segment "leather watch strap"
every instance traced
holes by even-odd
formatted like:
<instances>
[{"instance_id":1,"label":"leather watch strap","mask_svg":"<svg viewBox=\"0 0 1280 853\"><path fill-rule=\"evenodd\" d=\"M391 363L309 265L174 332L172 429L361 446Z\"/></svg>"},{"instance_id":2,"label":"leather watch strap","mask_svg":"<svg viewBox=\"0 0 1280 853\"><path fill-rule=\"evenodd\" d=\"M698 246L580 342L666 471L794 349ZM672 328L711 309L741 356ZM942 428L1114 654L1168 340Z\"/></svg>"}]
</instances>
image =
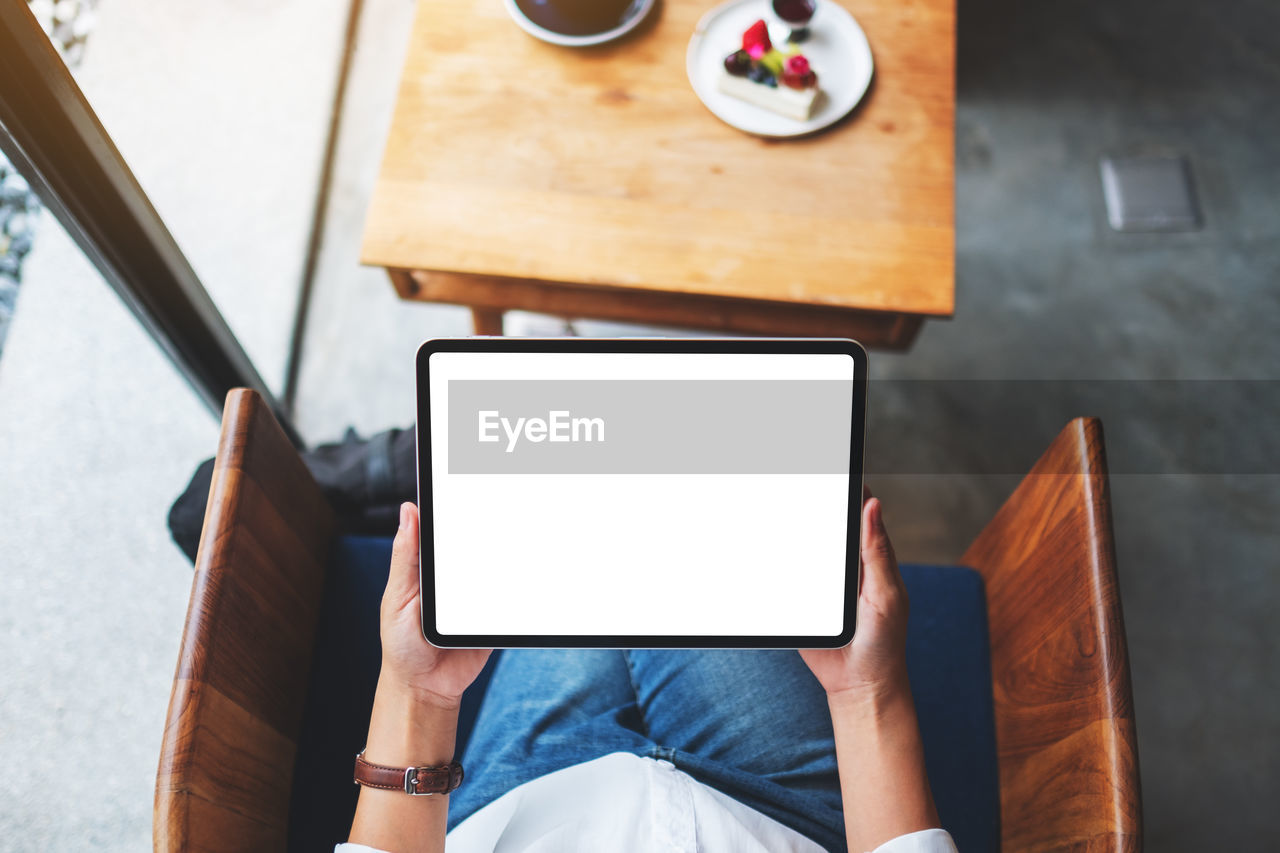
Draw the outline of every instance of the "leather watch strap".
<instances>
[{"instance_id":1,"label":"leather watch strap","mask_svg":"<svg viewBox=\"0 0 1280 853\"><path fill-rule=\"evenodd\" d=\"M393 767L364 761L362 752L355 758L354 782L362 786L387 790L395 790L414 795L438 795L447 794L458 788L463 779L463 769L460 763L453 761L446 765L415 767Z\"/></svg>"}]
</instances>

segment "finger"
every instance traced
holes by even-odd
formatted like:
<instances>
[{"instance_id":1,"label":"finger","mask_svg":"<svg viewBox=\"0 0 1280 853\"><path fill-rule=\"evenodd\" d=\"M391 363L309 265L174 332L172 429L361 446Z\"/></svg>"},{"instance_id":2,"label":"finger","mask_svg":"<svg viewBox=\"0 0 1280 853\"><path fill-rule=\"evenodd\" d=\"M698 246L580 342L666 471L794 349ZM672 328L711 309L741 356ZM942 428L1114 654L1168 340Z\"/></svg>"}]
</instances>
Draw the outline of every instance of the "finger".
<instances>
[{"instance_id":1,"label":"finger","mask_svg":"<svg viewBox=\"0 0 1280 853\"><path fill-rule=\"evenodd\" d=\"M385 596L389 601L399 604L403 603L417 594L419 585L419 517L417 508L411 501L401 504L400 525L393 543L391 562Z\"/></svg>"},{"instance_id":2,"label":"finger","mask_svg":"<svg viewBox=\"0 0 1280 853\"><path fill-rule=\"evenodd\" d=\"M896 559L883 519L881 501L871 497L863 508L861 555L863 570L863 597L878 597L896 588L900 582Z\"/></svg>"}]
</instances>

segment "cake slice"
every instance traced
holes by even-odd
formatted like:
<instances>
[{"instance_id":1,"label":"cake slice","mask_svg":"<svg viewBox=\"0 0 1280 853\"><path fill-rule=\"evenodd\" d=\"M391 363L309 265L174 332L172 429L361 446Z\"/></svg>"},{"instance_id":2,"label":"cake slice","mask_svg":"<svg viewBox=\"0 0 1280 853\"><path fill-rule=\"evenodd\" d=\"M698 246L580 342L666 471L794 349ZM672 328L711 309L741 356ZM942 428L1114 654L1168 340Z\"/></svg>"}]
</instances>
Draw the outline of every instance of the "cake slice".
<instances>
[{"instance_id":1,"label":"cake slice","mask_svg":"<svg viewBox=\"0 0 1280 853\"><path fill-rule=\"evenodd\" d=\"M726 56L718 83L721 92L790 118L802 121L811 118L819 90L816 73L812 70L806 57L792 44L785 52L773 47L764 20L758 20L744 33L742 48Z\"/></svg>"},{"instance_id":2,"label":"cake slice","mask_svg":"<svg viewBox=\"0 0 1280 853\"><path fill-rule=\"evenodd\" d=\"M717 85L721 92L798 121L806 121L812 117L814 105L819 91L817 87L798 89L758 83L747 78L734 76L727 72L723 72Z\"/></svg>"}]
</instances>

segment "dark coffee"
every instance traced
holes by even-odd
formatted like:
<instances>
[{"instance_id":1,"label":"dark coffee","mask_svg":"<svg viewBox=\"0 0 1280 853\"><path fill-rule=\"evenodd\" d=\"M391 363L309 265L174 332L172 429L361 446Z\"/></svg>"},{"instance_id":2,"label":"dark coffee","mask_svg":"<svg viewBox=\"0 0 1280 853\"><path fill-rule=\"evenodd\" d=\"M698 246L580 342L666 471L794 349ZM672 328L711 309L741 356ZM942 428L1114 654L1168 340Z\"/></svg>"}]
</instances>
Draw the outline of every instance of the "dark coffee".
<instances>
[{"instance_id":1,"label":"dark coffee","mask_svg":"<svg viewBox=\"0 0 1280 853\"><path fill-rule=\"evenodd\" d=\"M637 0L515 0L517 6L531 21L545 29L564 35L577 36L594 35L612 30L627 22L638 11L640 4Z\"/></svg>"}]
</instances>

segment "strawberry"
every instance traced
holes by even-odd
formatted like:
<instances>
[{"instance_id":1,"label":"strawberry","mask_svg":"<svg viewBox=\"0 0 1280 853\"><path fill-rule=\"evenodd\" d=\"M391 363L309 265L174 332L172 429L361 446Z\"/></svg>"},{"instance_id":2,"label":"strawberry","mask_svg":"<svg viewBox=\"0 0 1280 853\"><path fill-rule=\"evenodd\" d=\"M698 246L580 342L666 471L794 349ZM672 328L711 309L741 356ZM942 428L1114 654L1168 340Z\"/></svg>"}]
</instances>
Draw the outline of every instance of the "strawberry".
<instances>
[{"instance_id":1,"label":"strawberry","mask_svg":"<svg viewBox=\"0 0 1280 853\"><path fill-rule=\"evenodd\" d=\"M768 32L767 26L764 20L760 19L748 28L743 35L743 47L753 59L758 59L773 48Z\"/></svg>"}]
</instances>

